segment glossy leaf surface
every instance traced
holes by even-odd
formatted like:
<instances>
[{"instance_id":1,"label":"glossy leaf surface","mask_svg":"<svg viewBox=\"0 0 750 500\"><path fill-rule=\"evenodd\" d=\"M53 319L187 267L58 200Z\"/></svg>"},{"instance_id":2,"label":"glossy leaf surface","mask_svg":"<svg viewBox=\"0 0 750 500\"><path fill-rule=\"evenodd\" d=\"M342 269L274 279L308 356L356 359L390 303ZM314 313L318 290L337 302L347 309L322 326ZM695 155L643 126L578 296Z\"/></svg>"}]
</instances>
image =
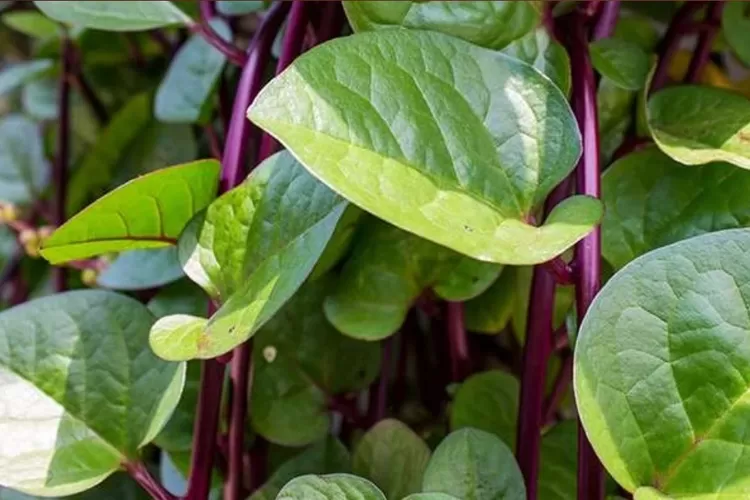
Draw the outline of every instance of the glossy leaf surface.
<instances>
[{"instance_id":1,"label":"glossy leaf surface","mask_svg":"<svg viewBox=\"0 0 750 500\"><path fill-rule=\"evenodd\" d=\"M58 1L54 2L34 1L35 6L49 17L57 21L71 25L110 31L135 31L146 30L178 24L182 25L191 24L191 19L171 2L167 1L93 1Z\"/></svg>"},{"instance_id":2,"label":"glossy leaf surface","mask_svg":"<svg viewBox=\"0 0 750 500\"><path fill-rule=\"evenodd\" d=\"M538 28L512 42L503 48L502 52L530 64L553 81L565 94L569 93L571 84L570 61L567 53L564 47L550 37L545 28Z\"/></svg>"},{"instance_id":3,"label":"glossy leaf surface","mask_svg":"<svg viewBox=\"0 0 750 500\"><path fill-rule=\"evenodd\" d=\"M296 478L287 484L277 496L277 500L387 500L384 494L372 483L362 478L347 474L332 474L323 476L307 475Z\"/></svg>"},{"instance_id":4,"label":"glossy leaf surface","mask_svg":"<svg viewBox=\"0 0 750 500\"><path fill-rule=\"evenodd\" d=\"M645 85L650 70L651 62L649 55L636 44L616 38L606 38L590 44L591 60L596 70L602 75L624 89L635 91L642 89Z\"/></svg>"}]
</instances>

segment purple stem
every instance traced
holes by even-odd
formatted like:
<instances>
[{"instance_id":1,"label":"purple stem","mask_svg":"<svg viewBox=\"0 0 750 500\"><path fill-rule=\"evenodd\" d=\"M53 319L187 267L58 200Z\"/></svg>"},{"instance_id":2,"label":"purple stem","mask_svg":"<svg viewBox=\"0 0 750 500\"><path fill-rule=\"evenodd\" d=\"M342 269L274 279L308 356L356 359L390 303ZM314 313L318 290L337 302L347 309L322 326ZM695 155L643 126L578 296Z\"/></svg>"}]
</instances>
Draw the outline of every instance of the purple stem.
<instances>
[{"instance_id":1,"label":"purple stem","mask_svg":"<svg viewBox=\"0 0 750 500\"><path fill-rule=\"evenodd\" d=\"M600 198L600 177L598 124L595 75L591 64L586 33L585 20L581 15L575 15L568 27L567 47L571 60L572 86L572 107L582 134L583 153L576 168L577 193ZM601 264L601 232L598 226L575 246L574 259L578 280L576 288L576 305L579 325L600 288ZM578 484L578 499L583 500L594 500L604 498L604 476L602 467L579 423Z\"/></svg>"},{"instance_id":2,"label":"purple stem","mask_svg":"<svg viewBox=\"0 0 750 500\"><path fill-rule=\"evenodd\" d=\"M74 68L71 72L71 82L91 108L100 124L105 124L108 120L108 113L105 107L85 77L80 59L80 51L74 50L72 56L72 61Z\"/></svg>"},{"instance_id":3,"label":"purple stem","mask_svg":"<svg viewBox=\"0 0 750 500\"><path fill-rule=\"evenodd\" d=\"M668 78L669 66L672 59L678 50L681 37L692 24L694 15L704 6L705 2L701 1L690 1L684 3L680 9L673 18L664 37L659 46L659 55L657 65L653 75L649 92L653 93L661 89L666 85Z\"/></svg>"},{"instance_id":4,"label":"purple stem","mask_svg":"<svg viewBox=\"0 0 750 500\"><path fill-rule=\"evenodd\" d=\"M152 476L143 463L139 462L128 462L122 465L130 476L155 500L176 500L176 497L170 493L160 484Z\"/></svg>"},{"instance_id":5,"label":"purple stem","mask_svg":"<svg viewBox=\"0 0 750 500\"><path fill-rule=\"evenodd\" d=\"M192 24L189 27L192 32L201 34L207 42L223 54L230 61L234 64L241 67L246 66L247 60L247 55L240 49L231 43L221 38L209 24L210 19L215 16L215 8L212 0L199 0L201 18L199 23Z\"/></svg>"},{"instance_id":6,"label":"purple stem","mask_svg":"<svg viewBox=\"0 0 750 500\"><path fill-rule=\"evenodd\" d=\"M571 353L566 353L563 358L561 367L556 377L551 394L544 403L543 418L543 425L548 425L554 419L555 413L564 396L572 378L573 360Z\"/></svg>"},{"instance_id":7,"label":"purple stem","mask_svg":"<svg viewBox=\"0 0 750 500\"><path fill-rule=\"evenodd\" d=\"M462 302L446 301L446 323L450 352L451 370L452 382L462 382L471 372L472 366L466 330L464 323L464 311Z\"/></svg>"},{"instance_id":8,"label":"purple stem","mask_svg":"<svg viewBox=\"0 0 750 500\"><path fill-rule=\"evenodd\" d=\"M251 384L252 371L250 359L252 352L252 343L249 341L236 348L231 364L231 373L233 384L233 390L229 429L227 476L224 491L224 499L229 500L240 500L246 498L247 494L243 490L244 452L245 423L247 418L248 409L247 400L248 391Z\"/></svg>"},{"instance_id":9,"label":"purple stem","mask_svg":"<svg viewBox=\"0 0 750 500\"><path fill-rule=\"evenodd\" d=\"M595 41L611 37L614 32L615 27L620 11L620 0L608 0L602 5L600 16L593 30L592 39Z\"/></svg>"},{"instance_id":10,"label":"purple stem","mask_svg":"<svg viewBox=\"0 0 750 500\"><path fill-rule=\"evenodd\" d=\"M320 27L317 33L316 43L319 44L335 38L341 33L345 17L340 2L334 1L330 1L324 3L321 9L321 20Z\"/></svg>"},{"instance_id":11,"label":"purple stem","mask_svg":"<svg viewBox=\"0 0 750 500\"><path fill-rule=\"evenodd\" d=\"M70 92L70 78L72 71L72 61L74 48L69 38L65 36L62 43L61 71L58 88L58 120L57 153L53 168L53 180L55 188L54 217L54 223L59 227L65 222L66 196L68 181L68 174L70 123L70 108L69 104ZM58 293L67 290L67 269L62 266L53 268L55 289Z\"/></svg>"},{"instance_id":12,"label":"purple stem","mask_svg":"<svg viewBox=\"0 0 750 500\"><path fill-rule=\"evenodd\" d=\"M289 16L280 57L277 64L276 71L277 75L287 68L302 51L308 20L308 8L307 1L303 0L295 0L292 4L291 10ZM259 151L258 160L259 162L264 160L273 154L278 148L278 142L269 134L263 134Z\"/></svg>"},{"instance_id":13,"label":"purple stem","mask_svg":"<svg viewBox=\"0 0 750 500\"><path fill-rule=\"evenodd\" d=\"M714 41L720 26L721 14L725 4L723 1L716 1L711 4L706 15L706 20L713 29L704 30L700 35L697 45L685 76L685 82L690 83L697 83L699 80L704 68L708 62L713 46Z\"/></svg>"},{"instance_id":14,"label":"purple stem","mask_svg":"<svg viewBox=\"0 0 750 500\"><path fill-rule=\"evenodd\" d=\"M382 420L387 417L388 394L388 390L390 382L391 366L391 362L393 351L394 336L393 335L384 340L383 344L380 376L375 386L375 397L371 398L370 419L370 423L374 424Z\"/></svg>"}]
</instances>

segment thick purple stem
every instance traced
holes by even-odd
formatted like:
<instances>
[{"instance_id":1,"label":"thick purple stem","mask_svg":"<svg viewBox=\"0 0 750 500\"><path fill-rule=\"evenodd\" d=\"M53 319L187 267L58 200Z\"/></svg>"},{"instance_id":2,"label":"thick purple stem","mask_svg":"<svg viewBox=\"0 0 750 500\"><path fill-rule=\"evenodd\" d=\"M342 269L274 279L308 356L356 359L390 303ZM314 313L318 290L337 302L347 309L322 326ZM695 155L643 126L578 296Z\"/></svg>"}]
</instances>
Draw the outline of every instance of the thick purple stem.
<instances>
[{"instance_id":1,"label":"thick purple stem","mask_svg":"<svg viewBox=\"0 0 750 500\"><path fill-rule=\"evenodd\" d=\"M601 8L600 16L593 30L592 37L594 41L610 37L614 32L615 27L620 11L620 0L609 0L604 2Z\"/></svg>"},{"instance_id":2,"label":"thick purple stem","mask_svg":"<svg viewBox=\"0 0 750 500\"><path fill-rule=\"evenodd\" d=\"M140 462L128 462L123 465L125 469L132 478L155 500L176 500L176 497L167 491L161 484L157 482L146 468L144 464Z\"/></svg>"},{"instance_id":3,"label":"thick purple stem","mask_svg":"<svg viewBox=\"0 0 750 500\"><path fill-rule=\"evenodd\" d=\"M306 0L294 0L290 11L281 54L277 64L276 71L277 75L287 68L302 51L308 20L308 13L309 7ZM262 161L272 155L278 148L278 142L269 134L263 134L260 147L258 160Z\"/></svg>"},{"instance_id":4,"label":"thick purple stem","mask_svg":"<svg viewBox=\"0 0 750 500\"><path fill-rule=\"evenodd\" d=\"M446 301L446 323L450 352L452 382L460 382L470 375L472 369L472 365L467 335L464 322L464 313L463 304L460 302Z\"/></svg>"},{"instance_id":5,"label":"thick purple stem","mask_svg":"<svg viewBox=\"0 0 750 500\"><path fill-rule=\"evenodd\" d=\"M703 70L709 60L714 41L720 26L721 14L725 4L723 1L717 1L711 4L706 15L706 20L712 29L706 29L700 35L692 58L685 77L685 82L690 83L697 83L701 76Z\"/></svg>"},{"instance_id":6,"label":"thick purple stem","mask_svg":"<svg viewBox=\"0 0 750 500\"><path fill-rule=\"evenodd\" d=\"M704 6L706 2L700 1L685 2L675 15L672 20L664 37L659 46L658 62L651 81L650 93L656 92L665 86L668 80L669 65L679 48L679 44L682 36L692 24L694 15Z\"/></svg>"},{"instance_id":7,"label":"thick purple stem","mask_svg":"<svg viewBox=\"0 0 750 500\"><path fill-rule=\"evenodd\" d=\"M248 409L247 400L252 374L250 359L252 354L252 344L249 340L235 350L231 363L231 374L233 383L232 390L232 401L229 426L228 457L227 475L223 497L227 500L240 500L246 498L246 493L243 489L245 423L247 418Z\"/></svg>"},{"instance_id":8,"label":"thick purple stem","mask_svg":"<svg viewBox=\"0 0 750 500\"><path fill-rule=\"evenodd\" d=\"M201 34L207 42L223 54L229 61L238 66L243 67L247 64L247 55L240 49L231 43L226 41L218 35L209 23L210 19L215 15L215 8L212 0L199 0L201 16L200 22L190 25L190 31Z\"/></svg>"},{"instance_id":9,"label":"thick purple stem","mask_svg":"<svg viewBox=\"0 0 750 500\"><path fill-rule=\"evenodd\" d=\"M579 14L572 18L568 28L567 47L571 60L572 86L572 107L582 134L583 153L576 168L577 193L600 198L600 177L598 124L595 75L591 64L586 33L585 19ZM576 245L574 256L575 267L577 271L576 298L576 306L579 324L585 315L600 287L601 263L601 233L598 227ZM596 500L604 497L604 476L602 468L579 423L578 484L578 499L583 500Z\"/></svg>"},{"instance_id":10,"label":"thick purple stem","mask_svg":"<svg viewBox=\"0 0 750 500\"><path fill-rule=\"evenodd\" d=\"M62 45L61 69L58 90L58 120L57 153L53 168L53 180L55 188L54 217L54 222L59 228L65 221L66 198L68 179L68 170L70 135L70 108L69 104L70 94L70 82L73 62L74 48L69 38L65 35ZM61 266L53 268L55 291L60 292L67 290L67 269Z\"/></svg>"}]
</instances>

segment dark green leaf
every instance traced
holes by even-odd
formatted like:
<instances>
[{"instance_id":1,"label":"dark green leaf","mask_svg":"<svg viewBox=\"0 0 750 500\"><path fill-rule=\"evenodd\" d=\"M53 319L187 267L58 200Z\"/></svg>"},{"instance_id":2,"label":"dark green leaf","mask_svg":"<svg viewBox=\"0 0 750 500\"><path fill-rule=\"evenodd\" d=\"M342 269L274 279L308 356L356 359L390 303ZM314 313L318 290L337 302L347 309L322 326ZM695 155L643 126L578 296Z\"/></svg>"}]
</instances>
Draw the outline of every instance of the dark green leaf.
<instances>
[{"instance_id":1,"label":"dark green leaf","mask_svg":"<svg viewBox=\"0 0 750 500\"><path fill-rule=\"evenodd\" d=\"M516 280L516 267L506 266L502 270L499 278L482 294L464 303L464 312L466 328L473 333L495 334L501 332L511 318L513 313L517 287Z\"/></svg>"},{"instance_id":2,"label":"dark green leaf","mask_svg":"<svg viewBox=\"0 0 750 500\"><path fill-rule=\"evenodd\" d=\"M153 317L144 306L132 299L105 291L76 291L32 301L0 314L0 368L3 389L0 393L0 417L4 430L0 436L0 483L28 493L50 496L72 494L94 486L118 469L123 461L137 459L139 448L152 440L167 420L179 399L185 376L185 365L164 362L144 348Z\"/></svg>"},{"instance_id":3,"label":"dark green leaf","mask_svg":"<svg viewBox=\"0 0 750 500\"><path fill-rule=\"evenodd\" d=\"M367 480L348 474L332 474L321 476L307 475L296 478L287 484L277 496L277 500L386 500L386 498L378 488Z\"/></svg>"},{"instance_id":4,"label":"dark green leaf","mask_svg":"<svg viewBox=\"0 0 750 500\"><path fill-rule=\"evenodd\" d=\"M563 93L548 79L522 61L441 34L423 31L387 30L341 38L311 50L267 86L248 111L250 119L279 139L311 172L355 204L401 228L480 260L513 264L540 263L557 255L587 234L602 216L601 204L588 197L571 197L556 207L544 225L535 228L525 222L532 211L572 169L580 153L580 139L575 121Z\"/></svg>"},{"instance_id":5,"label":"dark green leaf","mask_svg":"<svg viewBox=\"0 0 750 500\"><path fill-rule=\"evenodd\" d=\"M194 421L199 394L201 369L200 362L196 361L186 362L186 371L184 387L181 397L171 416L161 431L153 440L154 444L163 450L171 453L178 452L191 452L194 428Z\"/></svg>"},{"instance_id":6,"label":"dark green leaf","mask_svg":"<svg viewBox=\"0 0 750 500\"><path fill-rule=\"evenodd\" d=\"M750 230L727 230L695 237L653 251L631 262L607 282L595 299L580 328L575 351L574 386L579 413L588 438L610 474L628 491L637 491L636 498L657 498L653 487L667 498L743 498L749 493L747 477L750 460L745 454L750 372L750 321L747 308L750 286Z\"/></svg>"},{"instance_id":7,"label":"dark green leaf","mask_svg":"<svg viewBox=\"0 0 750 500\"><path fill-rule=\"evenodd\" d=\"M402 500L460 500L453 496L442 493L418 493L408 496Z\"/></svg>"},{"instance_id":8,"label":"dark green leaf","mask_svg":"<svg viewBox=\"0 0 750 500\"><path fill-rule=\"evenodd\" d=\"M176 244L182 230L193 215L207 206L215 196L220 167L216 160L203 160L163 169L135 179L104 196L57 229L50 238L46 240L41 251L42 255L52 263L56 263L79 259L105 253L142 248L157 248Z\"/></svg>"},{"instance_id":9,"label":"dark green leaf","mask_svg":"<svg viewBox=\"0 0 750 500\"><path fill-rule=\"evenodd\" d=\"M637 44L628 42L617 38L606 38L592 43L589 45L592 62L597 71L617 85L625 89L634 91L642 89L645 85L650 70L651 62L649 55L640 48Z\"/></svg>"},{"instance_id":10,"label":"dark green leaf","mask_svg":"<svg viewBox=\"0 0 750 500\"><path fill-rule=\"evenodd\" d=\"M570 90L571 81L569 57L565 48L550 37L545 28L538 28L506 46L502 52L525 62L533 66L548 77L567 95Z\"/></svg>"},{"instance_id":11,"label":"dark green leaf","mask_svg":"<svg viewBox=\"0 0 750 500\"><path fill-rule=\"evenodd\" d=\"M158 318L171 314L187 314L196 316L204 313L207 309L207 300L203 291L187 279L182 279L161 289L157 295L149 301L147 305L153 314Z\"/></svg>"},{"instance_id":12,"label":"dark green leaf","mask_svg":"<svg viewBox=\"0 0 750 500\"><path fill-rule=\"evenodd\" d=\"M40 135L39 126L21 115L11 115L0 118L0 201L9 202L17 204L25 204L37 199L48 184L50 168L44 156L42 140Z\"/></svg>"},{"instance_id":13,"label":"dark green leaf","mask_svg":"<svg viewBox=\"0 0 750 500\"><path fill-rule=\"evenodd\" d=\"M314 268L309 279L316 279L329 271L340 262L349 251L360 223L364 218L363 216L364 212L356 206L349 204L346 208L337 225L336 229L324 251Z\"/></svg>"},{"instance_id":14,"label":"dark green leaf","mask_svg":"<svg viewBox=\"0 0 750 500\"><path fill-rule=\"evenodd\" d=\"M722 31L728 43L738 57L746 66L750 66L750 19L747 14L747 5L743 2L729 2L724 5L722 16Z\"/></svg>"},{"instance_id":15,"label":"dark green leaf","mask_svg":"<svg viewBox=\"0 0 750 500\"><path fill-rule=\"evenodd\" d=\"M102 287L118 290L139 290L159 287L177 280L184 276L177 255L176 248L169 247L160 249L132 250L121 254L98 276L97 284Z\"/></svg>"},{"instance_id":16,"label":"dark green leaf","mask_svg":"<svg viewBox=\"0 0 750 500\"><path fill-rule=\"evenodd\" d=\"M578 426L576 420L568 420L555 425L544 434L541 445L541 453L538 486L538 499L543 500L577 500L577 450Z\"/></svg>"},{"instance_id":17,"label":"dark green leaf","mask_svg":"<svg viewBox=\"0 0 750 500\"><path fill-rule=\"evenodd\" d=\"M14 90L27 82L31 81L44 75L51 69L53 64L51 60L43 59L18 63L7 67L0 71L0 96Z\"/></svg>"},{"instance_id":18,"label":"dark green leaf","mask_svg":"<svg viewBox=\"0 0 750 500\"><path fill-rule=\"evenodd\" d=\"M137 31L146 30L173 25L187 25L192 23L191 19L171 2L167 1L100 1L84 0L86 1L34 1L35 6L49 17L60 22L76 26L111 31Z\"/></svg>"},{"instance_id":19,"label":"dark green leaf","mask_svg":"<svg viewBox=\"0 0 750 500\"><path fill-rule=\"evenodd\" d=\"M388 419L379 422L366 433L357 444L353 458L353 473L369 479L383 491L387 498L401 499L410 494L421 491L422 479L430 457L430 451L425 442L407 426L398 420Z\"/></svg>"},{"instance_id":20,"label":"dark green leaf","mask_svg":"<svg viewBox=\"0 0 750 500\"><path fill-rule=\"evenodd\" d=\"M636 97L636 93L617 86L613 81L602 77L597 90L597 103L600 143L600 153L602 162L606 165L623 142L630 129L633 117L633 108Z\"/></svg>"}]
</instances>

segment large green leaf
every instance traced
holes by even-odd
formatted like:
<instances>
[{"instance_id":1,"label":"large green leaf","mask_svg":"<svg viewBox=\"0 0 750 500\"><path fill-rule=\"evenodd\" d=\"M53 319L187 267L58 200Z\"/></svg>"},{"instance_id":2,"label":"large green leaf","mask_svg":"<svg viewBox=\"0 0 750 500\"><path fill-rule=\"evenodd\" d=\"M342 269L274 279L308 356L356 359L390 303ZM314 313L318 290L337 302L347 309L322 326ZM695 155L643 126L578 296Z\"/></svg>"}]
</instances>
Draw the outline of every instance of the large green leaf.
<instances>
[{"instance_id":1,"label":"large green leaf","mask_svg":"<svg viewBox=\"0 0 750 500\"><path fill-rule=\"evenodd\" d=\"M192 23L191 19L171 2L167 1L87 1L34 1L35 6L49 17L60 22L76 26L111 31L140 31L178 24L185 25Z\"/></svg>"},{"instance_id":2,"label":"large green leaf","mask_svg":"<svg viewBox=\"0 0 750 500\"><path fill-rule=\"evenodd\" d=\"M371 219L361 230L350 255L344 264L340 277L335 288L326 300L325 309L328 319L341 331L350 336L367 340L377 340L391 335L396 332L403 322L410 307L424 290L432 288L439 296L448 300L465 300L481 293L495 280L500 271L500 265L476 261L376 219Z\"/></svg>"},{"instance_id":3,"label":"large green leaf","mask_svg":"<svg viewBox=\"0 0 750 500\"><path fill-rule=\"evenodd\" d=\"M750 20L747 14L747 5L742 2L729 2L723 7L722 18L722 32L727 41L735 53L745 65L750 66Z\"/></svg>"},{"instance_id":4,"label":"large green leaf","mask_svg":"<svg viewBox=\"0 0 750 500\"><path fill-rule=\"evenodd\" d=\"M118 469L123 461L137 459L139 448L152 440L167 420L180 397L185 375L185 365L163 362L144 348L153 317L144 306L132 299L105 291L75 291L35 300L0 314L0 385L4 388L0 392L0 484L28 493L48 496L72 494L94 486Z\"/></svg>"},{"instance_id":5,"label":"large green leaf","mask_svg":"<svg viewBox=\"0 0 750 500\"><path fill-rule=\"evenodd\" d=\"M216 160L202 160L187 164L163 169L132 180L96 201L56 230L45 242L41 251L42 255L53 264L110 252L142 248L158 248L176 244L180 233L193 215L207 206L215 196L220 168Z\"/></svg>"},{"instance_id":6,"label":"large green leaf","mask_svg":"<svg viewBox=\"0 0 750 500\"><path fill-rule=\"evenodd\" d=\"M538 486L538 500L577 500L577 456L578 426L576 420L569 420L557 424L544 433L541 444Z\"/></svg>"},{"instance_id":7,"label":"large green leaf","mask_svg":"<svg viewBox=\"0 0 750 500\"><path fill-rule=\"evenodd\" d=\"M469 427L493 433L512 449L516 447L516 430L518 415L519 382L513 375L499 370L494 370L473 375L461 384L456 393L450 412L450 423L453 430Z\"/></svg>"},{"instance_id":8,"label":"large green leaf","mask_svg":"<svg viewBox=\"0 0 750 500\"><path fill-rule=\"evenodd\" d=\"M676 160L687 165L705 164L714 161L725 161L750 170L750 100L739 94L719 88L686 85L673 87L658 92L651 97L648 103L648 125L656 143L664 152Z\"/></svg>"},{"instance_id":9,"label":"large green leaf","mask_svg":"<svg viewBox=\"0 0 750 500\"><path fill-rule=\"evenodd\" d=\"M522 475L510 449L498 438L487 432L474 429L462 429L451 433L440 444L434 452L426 470L422 489L427 492L440 492L452 495L463 500L525 500L526 494Z\"/></svg>"},{"instance_id":10,"label":"large green leaf","mask_svg":"<svg viewBox=\"0 0 750 500\"><path fill-rule=\"evenodd\" d=\"M338 39L309 51L266 86L249 110L250 119L279 139L313 174L354 203L394 225L480 260L514 264L543 262L561 253L589 232L602 216L601 203L589 197L571 197L555 208L544 225L537 228L524 222L547 195L572 169L580 153L580 139L575 120L562 92L534 68L516 59L441 34L423 31L387 30Z\"/></svg>"},{"instance_id":11,"label":"large green leaf","mask_svg":"<svg viewBox=\"0 0 750 500\"><path fill-rule=\"evenodd\" d=\"M44 75L52 68L53 61L46 59L28 61L19 63L5 67L0 73L0 95L5 94L17 88L26 83Z\"/></svg>"},{"instance_id":12,"label":"large green leaf","mask_svg":"<svg viewBox=\"0 0 750 500\"><path fill-rule=\"evenodd\" d=\"M344 1L344 7L349 21L355 32L367 31L398 27L442 32L491 49L499 49L529 32L538 24L539 12L532 2L520 1L467 1L457 2L423 1L385 2L383 1Z\"/></svg>"},{"instance_id":13,"label":"large green leaf","mask_svg":"<svg viewBox=\"0 0 750 500\"><path fill-rule=\"evenodd\" d=\"M160 287L177 280L184 276L174 247L152 249L135 250L124 252L117 257L97 278L97 284L102 287L118 290L139 290Z\"/></svg>"},{"instance_id":14,"label":"large green leaf","mask_svg":"<svg viewBox=\"0 0 750 500\"><path fill-rule=\"evenodd\" d=\"M290 298L309 275L332 235L347 203L305 171L288 153L282 152L268 159L240 186L222 196L189 224L180 239L179 252L186 274L223 305L209 321L185 318L175 323L175 318L164 318L157 323L150 342L157 353L166 359L212 358L230 350L252 336Z\"/></svg>"},{"instance_id":15,"label":"large green leaf","mask_svg":"<svg viewBox=\"0 0 750 500\"><path fill-rule=\"evenodd\" d=\"M550 37L546 29L540 27L507 45L502 52L525 62L533 66L548 77L567 95L571 86L570 62L567 52L563 46Z\"/></svg>"},{"instance_id":16,"label":"large green leaf","mask_svg":"<svg viewBox=\"0 0 750 500\"><path fill-rule=\"evenodd\" d=\"M630 263L608 281L592 304L580 328L575 351L574 386L580 417L590 442L611 475L628 491L651 487L672 498L742 498L750 494L750 459L743 454L749 440L745 431L750 409L750 319L746 305L750 299L750 230L728 230L688 239L646 254Z\"/></svg>"},{"instance_id":17,"label":"large green leaf","mask_svg":"<svg viewBox=\"0 0 750 500\"><path fill-rule=\"evenodd\" d=\"M38 12L29 12L19 11L8 13L2 16L2 22L13 29L34 38L43 40L58 36L62 33L59 24L55 22Z\"/></svg>"},{"instance_id":18,"label":"large green leaf","mask_svg":"<svg viewBox=\"0 0 750 500\"><path fill-rule=\"evenodd\" d=\"M422 439L407 426L398 420L388 419L379 422L366 433L357 444L353 457L353 473L369 479L381 489L389 499L401 499L410 494L421 491L422 479L430 457L430 450Z\"/></svg>"},{"instance_id":19,"label":"large green leaf","mask_svg":"<svg viewBox=\"0 0 750 500\"><path fill-rule=\"evenodd\" d=\"M281 465L261 488L254 492L248 500L274 500L285 484L299 476L313 474L349 473L351 458L349 452L343 444L335 438L329 436L324 439L312 445L299 454L293 457Z\"/></svg>"},{"instance_id":20,"label":"large green leaf","mask_svg":"<svg viewBox=\"0 0 750 500\"><path fill-rule=\"evenodd\" d=\"M325 277L306 284L267 324L254 338L254 378L251 400L251 420L256 431L273 443L291 446L301 446L322 438L329 428L328 400L331 395L364 389L376 378L380 364L380 348L378 344L359 341L343 336L326 321L322 311L322 300L332 283L332 277Z\"/></svg>"},{"instance_id":21,"label":"large green leaf","mask_svg":"<svg viewBox=\"0 0 750 500\"><path fill-rule=\"evenodd\" d=\"M618 38L607 38L590 43L591 60L596 70L617 85L625 89L635 91L642 89L645 85L650 70L651 62L649 55L638 45Z\"/></svg>"},{"instance_id":22,"label":"large green leaf","mask_svg":"<svg viewBox=\"0 0 750 500\"><path fill-rule=\"evenodd\" d=\"M614 163L604 174L602 182L602 196L606 209L602 229L602 251L605 258L615 269L619 269L635 258L656 248L707 232L750 226L750 207L746 206L747 193L750 188L750 172L725 163L716 163L688 168L673 160L654 147L630 154Z\"/></svg>"},{"instance_id":23,"label":"large green leaf","mask_svg":"<svg viewBox=\"0 0 750 500\"><path fill-rule=\"evenodd\" d=\"M39 125L22 116L13 114L0 119L0 201L22 204L31 202L40 197L41 193L48 184L50 167L44 156L42 140L39 130Z\"/></svg>"},{"instance_id":24,"label":"large green leaf","mask_svg":"<svg viewBox=\"0 0 750 500\"><path fill-rule=\"evenodd\" d=\"M284 487L276 498L280 500L387 500L382 492L371 482L353 475L345 474L331 474L322 476L308 475L295 478Z\"/></svg>"},{"instance_id":25,"label":"large green leaf","mask_svg":"<svg viewBox=\"0 0 750 500\"><path fill-rule=\"evenodd\" d=\"M154 103L154 113L157 119L164 122L186 123L205 122L210 118L210 98L226 61L226 57L206 41L202 34L195 34L181 47L172 60L166 74L157 91ZM231 42L232 34L228 25L219 18L211 20L211 26L220 37Z\"/></svg>"}]
</instances>

